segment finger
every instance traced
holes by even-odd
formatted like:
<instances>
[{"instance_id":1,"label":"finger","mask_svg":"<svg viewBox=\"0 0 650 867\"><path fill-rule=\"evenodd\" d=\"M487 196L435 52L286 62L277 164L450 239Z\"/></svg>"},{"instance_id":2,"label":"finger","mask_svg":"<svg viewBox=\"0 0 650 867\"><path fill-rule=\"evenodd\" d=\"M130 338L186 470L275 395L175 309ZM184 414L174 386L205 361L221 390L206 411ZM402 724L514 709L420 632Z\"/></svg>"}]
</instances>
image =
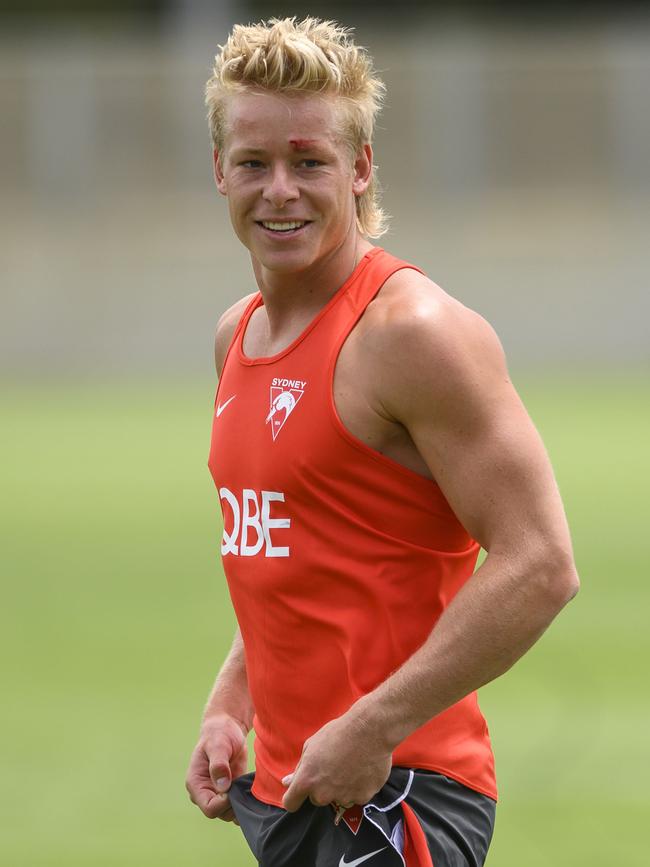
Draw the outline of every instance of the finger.
<instances>
[{"instance_id":1,"label":"finger","mask_svg":"<svg viewBox=\"0 0 650 867\"><path fill-rule=\"evenodd\" d=\"M204 774L196 771L192 771L187 775L185 786L191 801L199 807L207 803L209 799L213 797L217 794L210 779Z\"/></svg>"},{"instance_id":2,"label":"finger","mask_svg":"<svg viewBox=\"0 0 650 867\"><path fill-rule=\"evenodd\" d=\"M210 759L203 748L197 747L192 755L186 778L186 787L191 796L195 794L200 797L199 792L204 790L214 794L227 791L230 786L230 773L228 763L223 761L223 756L219 755L216 759ZM197 803L193 796L192 800ZM205 794L202 800L205 801Z\"/></svg>"},{"instance_id":3,"label":"finger","mask_svg":"<svg viewBox=\"0 0 650 867\"><path fill-rule=\"evenodd\" d=\"M231 810L230 801L227 795L216 793L210 789L203 788L191 794L191 799L204 814L208 818L214 819L221 818Z\"/></svg>"},{"instance_id":4,"label":"finger","mask_svg":"<svg viewBox=\"0 0 650 867\"><path fill-rule=\"evenodd\" d=\"M289 812L295 812L301 807L308 795L308 790L301 785L298 779L294 777L288 789L283 798L283 808Z\"/></svg>"},{"instance_id":5,"label":"finger","mask_svg":"<svg viewBox=\"0 0 650 867\"><path fill-rule=\"evenodd\" d=\"M193 803L209 818L218 818L225 809L229 808L230 802L227 795L217 792L213 783L208 773L207 762L196 762L191 767L186 779L186 788Z\"/></svg>"},{"instance_id":6,"label":"finger","mask_svg":"<svg viewBox=\"0 0 650 867\"><path fill-rule=\"evenodd\" d=\"M314 796L309 795L309 799L310 803L315 806L318 807L324 806L332 802L330 799L324 800L326 799L320 799Z\"/></svg>"}]
</instances>

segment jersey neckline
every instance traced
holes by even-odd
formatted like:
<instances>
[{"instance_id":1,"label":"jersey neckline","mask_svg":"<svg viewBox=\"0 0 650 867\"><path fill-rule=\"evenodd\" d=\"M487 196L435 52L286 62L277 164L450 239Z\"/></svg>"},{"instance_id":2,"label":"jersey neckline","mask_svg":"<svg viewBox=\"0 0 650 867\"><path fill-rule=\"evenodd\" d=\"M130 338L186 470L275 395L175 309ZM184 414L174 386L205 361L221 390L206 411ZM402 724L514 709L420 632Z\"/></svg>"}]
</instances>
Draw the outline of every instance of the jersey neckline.
<instances>
[{"instance_id":1,"label":"jersey neckline","mask_svg":"<svg viewBox=\"0 0 650 867\"><path fill-rule=\"evenodd\" d=\"M376 246L364 254L343 284L307 325L303 330L289 345L279 352L270 356L263 356L249 357L244 353L243 342L248 325L253 314L264 303L260 292L249 308L242 323L237 340L237 353L239 361L245 365L251 366L275 363L293 351L310 333L339 300L344 296L351 286L359 277L369 262L384 249L380 247Z\"/></svg>"}]
</instances>

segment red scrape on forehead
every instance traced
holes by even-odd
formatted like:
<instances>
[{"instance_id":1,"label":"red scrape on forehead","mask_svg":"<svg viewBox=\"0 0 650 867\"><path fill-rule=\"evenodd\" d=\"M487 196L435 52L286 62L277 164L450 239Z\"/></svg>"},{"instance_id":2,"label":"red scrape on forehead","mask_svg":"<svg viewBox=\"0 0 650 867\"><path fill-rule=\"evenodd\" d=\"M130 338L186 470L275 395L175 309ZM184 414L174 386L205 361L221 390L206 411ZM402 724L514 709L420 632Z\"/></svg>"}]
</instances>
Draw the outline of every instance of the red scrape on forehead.
<instances>
[{"instance_id":1,"label":"red scrape on forehead","mask_svg":"<svg viewBox=\"0 0 650 867\"><path fill-rule=\"evenodd\" d=\"M299 152L308 150L317 144L317 140L303 139L290 139L289 143L295 151Z\"/></svg>"}]
</instances>

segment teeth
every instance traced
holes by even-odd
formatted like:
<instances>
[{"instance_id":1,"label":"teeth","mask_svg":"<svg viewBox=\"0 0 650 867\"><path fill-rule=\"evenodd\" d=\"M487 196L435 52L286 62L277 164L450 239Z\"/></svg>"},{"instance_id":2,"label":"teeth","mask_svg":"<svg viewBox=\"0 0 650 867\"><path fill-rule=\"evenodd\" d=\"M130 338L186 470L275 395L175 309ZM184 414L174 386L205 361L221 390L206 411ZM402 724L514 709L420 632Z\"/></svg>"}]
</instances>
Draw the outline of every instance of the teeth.
<instances>
[{"instance_id":1,"label":"teeth","mask_svg":"<svg viewBox=\"0 0 650 867\"><path fill-rule=\"evenodd\" d=\"M275 231L287 231L296 229L302 227L305 223L305 221L277 222L262 221L262 225L266 228Z\"/></svg>"}]
</instances>

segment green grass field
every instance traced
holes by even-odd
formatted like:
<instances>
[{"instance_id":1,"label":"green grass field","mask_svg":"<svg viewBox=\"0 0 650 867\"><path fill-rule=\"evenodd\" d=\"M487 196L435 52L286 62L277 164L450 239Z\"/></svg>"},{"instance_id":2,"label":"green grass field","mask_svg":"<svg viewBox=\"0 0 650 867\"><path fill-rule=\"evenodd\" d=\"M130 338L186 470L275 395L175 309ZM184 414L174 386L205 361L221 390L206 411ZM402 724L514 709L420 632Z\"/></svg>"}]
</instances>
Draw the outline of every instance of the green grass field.
<instances>
[{"instance_id":1,"label":"green grass field","mask_svg":"<svg viewBox=\"0 0 650 867\"><path fill-rule=\"evenodd\" d=\"M183 782L204 699L233 634L234 623L218 561L218 505L206 466L213 386L207 383L4 386L2 398L2 666L0 862L11 867L186 867L204 865L243 867L254 863L235 827L205 820L186 798ZM534 650L507 675L481 692L497 755L501 800L489 867L598 867L612 864L639 867L648 863L647 842L650 699L647 688L650 653L647 485L650 478L650 391L647 378L523 380L518 385L550 451L569 515L582 582L582 592Z\"/></svg>"}]
</instances>

